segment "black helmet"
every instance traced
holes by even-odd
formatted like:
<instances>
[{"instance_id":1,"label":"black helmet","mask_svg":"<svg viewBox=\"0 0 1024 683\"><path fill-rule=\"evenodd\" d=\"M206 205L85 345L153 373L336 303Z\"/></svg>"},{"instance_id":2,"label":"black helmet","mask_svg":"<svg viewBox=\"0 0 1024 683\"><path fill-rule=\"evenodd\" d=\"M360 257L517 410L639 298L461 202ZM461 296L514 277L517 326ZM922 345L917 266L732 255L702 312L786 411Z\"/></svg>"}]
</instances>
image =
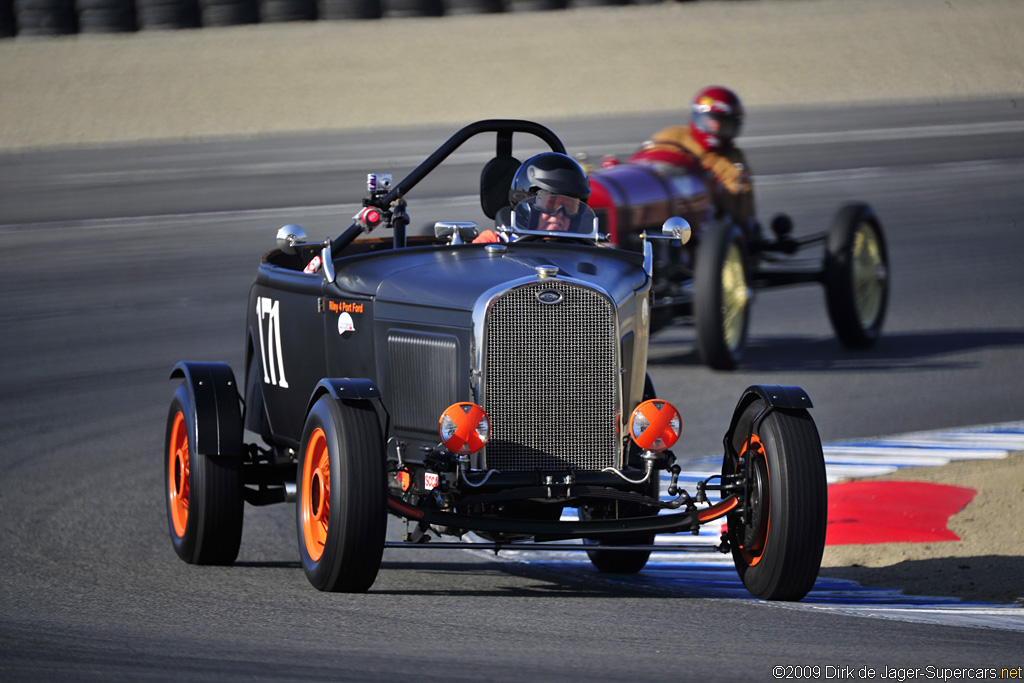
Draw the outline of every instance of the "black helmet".
<instances>
[{"instance_id":1,"label":"black helmet","mask_svg":"<svg viewBox=\"0 0 1024 683\"><path fill-rule=\"evenodd\" d=\"M542 190L579 199L584 202L588 201L591 193L589 181L581 166L571 158L563 154L550 152L532 156L522 163L514 176L509 193L510 206L514 207L522 200Z\"/></svg>"}]
</instances>

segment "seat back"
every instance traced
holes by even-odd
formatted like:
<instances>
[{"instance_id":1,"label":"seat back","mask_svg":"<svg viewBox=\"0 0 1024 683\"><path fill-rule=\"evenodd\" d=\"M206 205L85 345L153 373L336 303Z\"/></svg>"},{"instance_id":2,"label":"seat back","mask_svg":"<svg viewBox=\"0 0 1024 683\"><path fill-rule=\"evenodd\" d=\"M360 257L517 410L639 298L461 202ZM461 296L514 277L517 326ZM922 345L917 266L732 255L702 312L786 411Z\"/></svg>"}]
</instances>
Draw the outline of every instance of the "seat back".
<instances>
[{"instance_id":1,"label":"seat back","mask_svg":"<svg viewBox=\"0 0 1024 683\"><path fill-rule=\"evenodd\" d=\"M509 205L509 192L513 178L521 163L521 162L511 155L500 155L491 159L481 171L480 190L481 207L485 215L489 218L494 219L499 210Z\"/></svg>"}]
</instances>

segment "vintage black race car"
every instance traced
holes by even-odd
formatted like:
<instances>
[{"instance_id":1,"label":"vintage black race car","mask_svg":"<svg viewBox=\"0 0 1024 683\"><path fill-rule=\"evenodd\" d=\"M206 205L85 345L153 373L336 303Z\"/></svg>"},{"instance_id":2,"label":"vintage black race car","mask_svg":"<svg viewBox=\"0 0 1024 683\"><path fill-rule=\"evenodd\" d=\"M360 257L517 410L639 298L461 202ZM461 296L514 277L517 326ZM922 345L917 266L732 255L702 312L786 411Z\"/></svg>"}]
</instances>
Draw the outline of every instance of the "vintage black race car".
<instances>
[{"instance_id":1,"label":"vintage black race car","mask_svg":"<svg viewBox=\"0 0 1024 683\"><path fill-rule=\"evenodd\" d=\"M886 314L889 286L888 256L881 221L870 205L858 201L839 208L828 231L794 238L792 222L783 214L770 221L771 237L756 224L738 227L728 216L716 215L712 177L699 161L684 152L650 151L642 148L622 162L611 156L589 175L593 192L590 202L612 244L625 249L639 250L640 233L654 229L670 216L684 217L692 227L693 239L681 247L663 243L654 245L655 276L651 329L652 333L678 319L695 324L697 350L703 362L715 369L735 369L741 361L747 337L750 307L755 290L816 282L824 286L827 311L836 336L847 348L867 348L879 338ZM806 248L824 245L824 250L807 256Z\"/></svg>"},{"instance_id":2,"label":"vintage black race car","mask_svg":"<svg viewBox=\"0 0 1024 683\"><path fill-rule=\"evenodd\" d=\"M682 220L669 220L659 233L640 236L639 252L614 248L600 238L597 218L587 209L566 239L548 240L531 231L531 201L516 205L510 230L520 238L506 244L468 244L477 229L472 223L438 223L434 236L406 237L406 201L421 180L467 140L486 133L496 136L496 155L481 171L481 205L491 218L507 203L513 134L525 134L564 154L564 146L550 130L533 122L489 119L462 128L402 181L370 174L368 195L353 224L336 239L310 244L296 225L280 229L277 247L264 255L249 295L245 379L240 386L228 364L180 361L170 375L180 382L170 405L163 462L169 530L174 549L189 564L231 564L239 554L244 504L295 503L299 554L307 577L320 591L368 591L377 576L385 546L468 547L435 539L474 532L475 547L585 549L597 570L633 574L646 565L656 533L689 533L714 520L728 524L717 550L731 553L748 591L761 599L798 600L814 585L823 551L826 520L826 485L822 450L807 394L796 386L751 386L742 393L725 432L722 471L687 493L678 483L679 466L671 451L682 425L675 407L657 398L646 368L651 310L652 242L684 242L689 232ZM406 520L404 541L386 542L387 513ZM394 232L383 240L364 235L378 225ZM694 550L681 543L657 550ZM563 520L566 507L579 512Z\"/></svg>"}]
</instances>

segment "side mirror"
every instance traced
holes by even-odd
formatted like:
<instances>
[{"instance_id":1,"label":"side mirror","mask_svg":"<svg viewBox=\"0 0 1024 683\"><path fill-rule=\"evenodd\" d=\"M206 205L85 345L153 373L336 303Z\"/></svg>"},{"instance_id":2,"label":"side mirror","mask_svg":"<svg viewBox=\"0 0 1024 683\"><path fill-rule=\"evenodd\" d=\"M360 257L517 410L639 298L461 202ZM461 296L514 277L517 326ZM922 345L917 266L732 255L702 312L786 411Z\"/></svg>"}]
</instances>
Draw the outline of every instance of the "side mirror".
<instances>
[{"instance_id":1,"label":"side mirror","mask_svg":"<svg viewBox=\"0 0 1024 683\"><path fill-rule=\"evenodd\" d=\"M640 234L644 259L644 269L650 277L653 273L653 250L650 240L668 240L684 245L689 241L692 233L690 224L683 218L675 216L666 220L663 225L661 234L649 234L645 231Z\"/></svg>"},{"instance_id":2,"label":"side mirror","mask_svg":"<svg viewBox=\"0 0 1024 683\"><path fill-rule=\"evenodd\" d=\"M666 220L663 225L662 232L663 236L679 241L683 245L687 244L691 237L692 232L690 224L684 219L677 216L673 216Z\"/></svg>"},{"instance_id":3,"label":"side mirror","mask_svg":"<svg viewBox=\"0 0 1024 683\"><path fill-rule=\"evenodd\" d=\"M280 228L276 237L277 246L283 253L291 255L296 253L296 246L307 243L307 235L301 227L293 224L289 224Z\"/></svg>"},{"instance_id":4,"label":"side mirror","mask_svg":"<svg viewBox=\"0 0 1024 683\"><path fill-rule=\"evenodd\" d=\"M449 244L458 244L469 243L478 236L479 232L478 225L474 222L437 221L434 226L435 238L447 240Z\"/></svg>"}]
</instances>

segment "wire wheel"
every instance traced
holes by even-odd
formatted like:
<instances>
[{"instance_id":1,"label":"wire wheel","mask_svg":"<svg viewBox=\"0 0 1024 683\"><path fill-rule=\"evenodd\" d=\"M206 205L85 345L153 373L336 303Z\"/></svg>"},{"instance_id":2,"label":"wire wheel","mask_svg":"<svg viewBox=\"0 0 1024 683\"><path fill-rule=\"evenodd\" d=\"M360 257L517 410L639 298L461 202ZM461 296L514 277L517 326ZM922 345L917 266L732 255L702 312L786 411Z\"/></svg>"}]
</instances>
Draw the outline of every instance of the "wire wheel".
<instances>
[{"instance_id":1,"label":"wire wheel","mask_svg":"<svg viewBox=\"0 0 1024 683\"><path fill-rule=\"evenodd\" d=\"M842 208L837 214L828 234L824 268L824 279L829 317L834 330L840 341L849 348L863 348L873 345L880 336L886 313L890 280L887 250L881 225L872 208L865 204L852 204Z\"/></svg>"},{"instance_id":2,"label":"wire wheel","mask_svg":"<svg viewBox=\"0 0 1024 683\"><path fill-rule=\"evenodd\" d=\"M736 226L715 222L707 228L698 246L694 284L694 309L697 337L697 349L702 360L713 369L730 370L738 366L745 347L748 329L750 307L753 296L751 287L746 244L742 231Z\"/></svg>"},{"instance_id":3,"label":"wire wheel","mask_svg":"<svg viewBox=\"0 0 1024 683\"><path fill-rule=\"evenodd\" d=\"M852 245L853 287L855 306L861 326L867 328L872 326L878 318L883 304L887 274L887 267L883 260L882 249L878 235L869 223L863 222L857 226Z\"/></svg>"},{"instance_id":4,"label":"wire wheel","mask_svg":"<svg viewBox=\"0 0 1024 683\"><path fill-rule=\"evenodd\" d=\"M726 346L731 353L736 353L745 338L746 320L746 310L751 296L744 265L743 255L738 244L734 242L729 245L728 253L722 267L722 331Z\"/></svg>"}]
</instances>

